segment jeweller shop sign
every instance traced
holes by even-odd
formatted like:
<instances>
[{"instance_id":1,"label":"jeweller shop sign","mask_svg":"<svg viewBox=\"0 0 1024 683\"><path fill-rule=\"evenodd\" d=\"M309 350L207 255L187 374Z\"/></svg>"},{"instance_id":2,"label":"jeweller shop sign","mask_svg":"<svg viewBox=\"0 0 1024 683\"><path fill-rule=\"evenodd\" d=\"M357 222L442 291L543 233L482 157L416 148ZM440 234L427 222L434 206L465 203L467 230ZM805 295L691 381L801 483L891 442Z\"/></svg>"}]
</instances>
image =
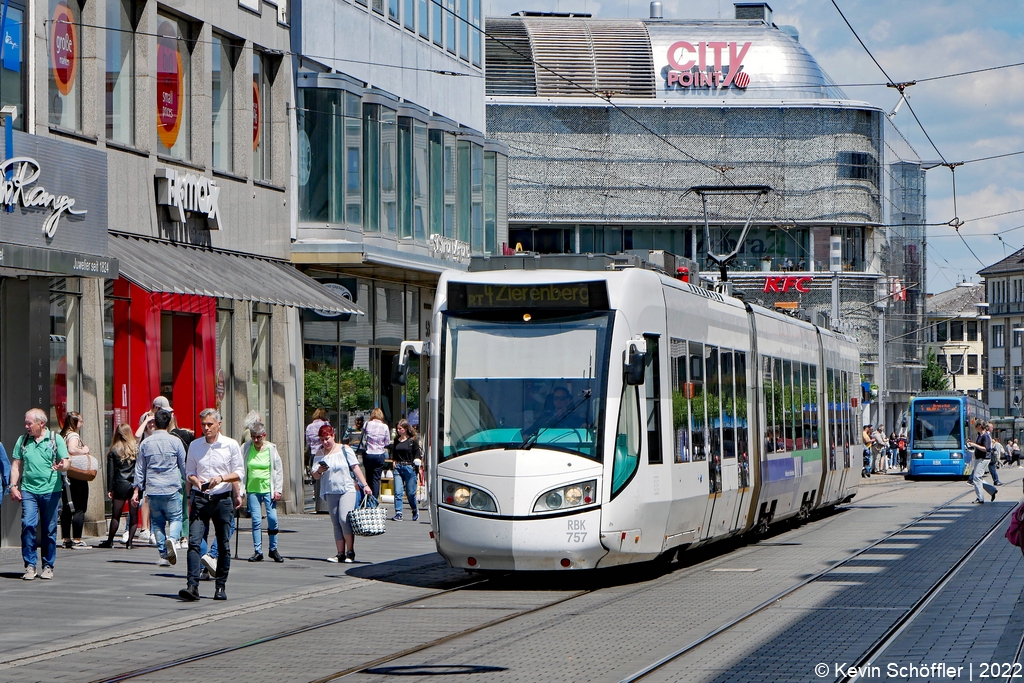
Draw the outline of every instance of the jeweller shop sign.
<instances>
[{"instance_id":1,"label":"jeweller shop sign","mask_svg":"<svg viewBox=\"0 0 1024 683\"><path fill-rule=\"evenodd\" d=\"M84 254L107 255L107 158L105 152L52 139L14 131L14 152L0 163L0 242Z\"/></svg>"}]
</instances>

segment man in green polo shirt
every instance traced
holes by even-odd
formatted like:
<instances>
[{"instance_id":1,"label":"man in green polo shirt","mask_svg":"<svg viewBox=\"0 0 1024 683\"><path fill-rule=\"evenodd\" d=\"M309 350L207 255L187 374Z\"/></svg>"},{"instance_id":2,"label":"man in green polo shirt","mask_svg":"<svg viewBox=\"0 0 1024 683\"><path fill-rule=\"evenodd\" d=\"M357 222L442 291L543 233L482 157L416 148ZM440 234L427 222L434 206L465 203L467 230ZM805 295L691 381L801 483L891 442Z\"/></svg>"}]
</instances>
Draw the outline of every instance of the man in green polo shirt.
<instances>
[{"instance_id":1,"label":"man in green polo shirt","mask_svg":"<svg viewBox=\"0 0 1024 683\"><path fill-rule=\"evenodd\" d=\"M41 409L35 408L28 411L25 416L26 433L18 438L11 457L12 462L10 491L13 499L22 502L22 551L25 567L24 580L36 579L37 547L36 530L41 519L46 522L47 534L42 545L42 569L39 575L41 579L52 579L56 552L56 540L58 512L63 486L63 473L69 469L70 461L65 442L58 434L46 428L47 416Z\"/></svg>"}]
</instances>

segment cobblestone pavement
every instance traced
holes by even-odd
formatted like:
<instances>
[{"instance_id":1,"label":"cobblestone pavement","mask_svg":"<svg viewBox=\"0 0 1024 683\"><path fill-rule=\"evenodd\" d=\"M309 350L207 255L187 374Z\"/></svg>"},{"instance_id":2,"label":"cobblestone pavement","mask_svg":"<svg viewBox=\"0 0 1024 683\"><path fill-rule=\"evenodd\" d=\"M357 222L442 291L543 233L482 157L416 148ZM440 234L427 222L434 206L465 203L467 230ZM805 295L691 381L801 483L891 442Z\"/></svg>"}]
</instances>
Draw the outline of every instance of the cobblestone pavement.
<instances>
[{"instance_id":1,"label":"cobblestone pavement","mask_svg":"<svg viewBox=\"0 0 1024 683\"><path fill-rule=\"evenodd\" d=\"M756 543L729 542L683 555L683 561L666 568L643 566L592 575L566 574L484 581L446 567L433 550L426 523L391 522L384 537L357 540L358 565L327 564L333 545L329 520L320 514L282 517L281 544L285 564L245 562L253 547L245 528L239 534L241 560L233 561L226 603L182 604L175 595L184 584L184 567L158 568L155 548L59 551L54 582L23 582L17 549L0 549L0 577L5 619L0 620L0 681L91 681L329 621L333 624L131 679L143 681L312 681L445 638L445 642L346 677L355 680L448 680L457 672L474 681L617 681L695 640L769 598L961 494L960 500L844 566L840 573L810 585L653 674L651 680L710 681L814 681L814 664L851 662L1020 497L1020 470L1003 470L1007 483L994 505L969 505L973 492L964 482L905 482L897 475L871 477L846 509L795 528L785 528ZM981 546L961 572L877 662L974 662L1014 656L1024 622L1024 564L1019 550L1006 543L1001 530ZM442 595L438 591L472 582L472 587ZM402 600L403 606L358 616ZM199 587L207 599L212 593L212 583Z\"/></svg>"}]
</instances>

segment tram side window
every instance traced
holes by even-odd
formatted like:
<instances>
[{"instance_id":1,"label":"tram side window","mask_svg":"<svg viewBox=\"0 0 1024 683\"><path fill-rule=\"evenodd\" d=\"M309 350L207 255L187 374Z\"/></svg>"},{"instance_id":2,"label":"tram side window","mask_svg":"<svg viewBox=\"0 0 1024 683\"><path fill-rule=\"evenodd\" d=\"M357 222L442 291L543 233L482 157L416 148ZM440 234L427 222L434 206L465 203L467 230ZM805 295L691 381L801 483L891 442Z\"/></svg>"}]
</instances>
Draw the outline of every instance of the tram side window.
<instances>
[{"instance_id":1,"label":"tram side window","mask_svg":"<svg viewBox=\"0 0 1024 683\"><path fill-rule=\"evenodd\" d=\"M843 408L843 421L844 467L848 470L851 466L851 449L853 442L853 436L852 431L853 427L852 414L852 410L850 402L850 388L857 385L851 382L851 377L850 373L843 373L843 383L841 396L841 400Z\"/></svg>"},{"instance_id":2,"label":"tram side window","mask_svg":"<svg viewBox=\"0 0 1024 683\"><path fill-rule=\"evenodd\" d=\"M735 400L736 430L736 450L738 458L738 487L742 489L750 486L749 475L749 462L747 416L747 398L746 353L737 350L734 354Z\"/></svg>"},{"instance_id":3,"label":"tram side window","mask_svg":"<svg viewBox=\"0 0 1024 683\"><path fill-rule=\"evenodd\" d=\"M674 463L690 462L690 446L689 442L690 424L690 399L692 395L692 386L688 379L687 366L688 362L687 347L687 342L673 338L670 342L670 351L671 365L673 369L672 398L673 432Z\"/></svg>"},{"instance_id":4,"label":"tram side window","mask_svg":"<svg viewBox=\"0 0 1024 683\"><path fill-rule=\"evenodd\" d=\"M828 457L830 470L836 470L837 431L836 414L835 374L833 368L826 368L826 397L828 432Z\"/></svg>"},{"instance_id":5,"label":"tram side window","mask_svg":"<svg viewBox=\"0 0 1024 683\"><path fill-rule=\"evenodd\" d=\"M663 463L661 431L661 408L660 385L661 387L659 341L657 336L645 335L647 348L645 360L645 379L644 383L646 398L648 445L648 463L657 464Z\"/></svg>"},{"instance_id":6,"label":"tram side window","mask_svg":"<svg viewBox=\"0 0 1024 683\"><path fill-rule=\"evenodd\" d=\"M734 384L733 374L734 374L733 352L723 349L720 353L720 358L722 405L723 452L724 458L735 458L737 446L736 439L736 430Z\"/></svg>"},{"instance_id":7,"label":"tram side window","mask_svg":"<svg viewBox=\"0 0 1024 683\"><path fill-rule=\"evenodd\" d=\"M612 485L611 498L615 497L633 477L639 467L639 461L641 426L639 408L639 396L638 387L628 385L624 383L620 406L616 436L612 475Z\"/></svg>"},{"instance_id":8,"label":"tram side window","mask_svg":"<svg viewBox=\"0 0 1024 683\"><path fill-rule=\"evenodd\" d=\"M792 420L793 410L792 377L792 364L790 360L784 359L780 361L777 358L776 365L779 375L779 383L782 389L782 445L779 450L792 452L794 444L794 436Z\"/></svg>"},{"instance_id":9,"label":"tram side window","mask_svg":"<svg viewBox=\"0 0 1024 683\"><path fill-rule=\"evenodd\" d=\"M762 356L761 361L762 386L764 393L765 419L765 432L763 438L764 447L766 453L774 452L776 447L776 428L775 415L776 393L774 387L774 379L772 357Z\"/></svg>"},{"instance_id":10,"label":"tram side window","mask_svg":"<svg viewBox=\"0 0 1024 683\"><path fill-rule=\"evenodd\" d=\"M689 342L689 373L690 381L693 387L690 403L691 413L693 461L703 461L707 459L707 454L706 450L708 442L707 421L707 406L704 383L704 367L705 363L703 343Z\"/></svg>"},{"instance_id":11,"label":"tram side window","mask_svg":"<svg viewBox=\"0 0 1024 683\"><path fill-rule=\"evenodd\" d=\"M721 428L722 424L719 355L718 348L713 346L706 346L706 365L705 386L706 404L707 408L705 424L710 436L708 447L709 457L716 457L721 458L722 450Z\"/></svg>"},{"instance_id":12,"label":"tram side window","mask_svg":"<svg viewBox=\"0 0 1024 683\"><path fill-rule=\"evenodd\" d=\"M803 373L807 404L805 408L805 438L809 443L810 448L819 448L818 423L818 403L816 367L804 363Z\"/></svg>"}]
</instances>

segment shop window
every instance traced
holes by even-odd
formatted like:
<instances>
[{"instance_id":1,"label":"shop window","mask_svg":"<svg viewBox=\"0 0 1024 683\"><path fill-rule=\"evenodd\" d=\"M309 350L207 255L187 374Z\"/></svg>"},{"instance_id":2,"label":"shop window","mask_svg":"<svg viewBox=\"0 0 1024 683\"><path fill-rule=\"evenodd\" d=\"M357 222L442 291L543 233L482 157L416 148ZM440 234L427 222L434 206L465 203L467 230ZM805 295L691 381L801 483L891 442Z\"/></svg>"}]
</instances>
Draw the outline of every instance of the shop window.
<instances>
[{"instance_id":1,"label":"shop window","mask_svg":"<svg viewBox=\"0 0 1024 683\"><path fill-rule=\"evenodd\" d=\"M400 285L387 283L377 283L375 287L375 323L374 340L375 344L398 347L404 338L405 332L405 317L404 306L405 302L404 287Z\"/></svg>"},{"instance_id":2,"label":"shop window","mask_svg":"<svg viewBox=\"0 0 1024 683\"><path fill-rule=\"evenodd\" d=\"M136 0L108 0L106 12L106 26L114 30L106 30L106 139L132 146L135 141L134 129L135 71L134 57L139 14Z\"/></svg>"},{"instance_id":3,"label":"shop window","mask_svg":"<svg viewBox=\"0 0 1024 683\"><path fill-rule=\"evenodd\" d=\"M353 315L339 323L339 340L343 343L359 345L369 345L373 343L374 337L374 321L376 314L376 308L375 297L371 296L372 288L372 282L368 280L359 280L349 279L343 281L354 295L354 302L363 307L366 315Z\"/></svg>"},{"instance_id":4,"label":"shop window","mask_svg":"<svg viewBox=\"0 0 1024 683\"><path fill-rule=\"evenodd\" d=\"M457 209L457 163L456 140L454 134L444 133L444 147L443 151L444 161L444 236L454 239L458 237L456 227Z\"/></svg>"},{"instance_id":5,"label":"shop window","mask_svg":"<svg viewBox=\"0 0 1024 683\"><path fill-rule=\"evenodd\" d=\"M419 8L419 36L426 40L429 39L430 34L429 30L430 26L429 17L429 9L432 4L431 0L418 0Z\"/></svg>"},{"instance_id":6,"label":"shop window","mask_svg":"<svg viewBox=\"0 0 1024 683\"><path fill-rule=\"evenodd\" d=\"M339 347L335 345L317 344L304 344L304 400L306 413L305 423L311 422L313 412L322 407L327 413L327 420L333 425L339 425L339 394L338 359Z\"/></svg>"},{"instance_id":7,"label":"shop window","mask_svg":"<svg viewBox=\"0 0 1024 683\"><path fill-rule=\"evenodd\" d=\"M398 117L398 188L399 236L403 238L411 238L413 233L413 202L412 198L413 190L413 119L406 117Z\"/></svg>"},{"instance_id":8,"label":"shop window","mask_svg":"<svg viewBox=\"0 0 1024 683\"><path fill-rule=\"evenodd\" d=\"M48 37L46 44L49 57L48 92L49 125L71 131L82 131L81 43L82 37L81 6L78 0L49 0L49 21L46 25Z\"/></svg>"},{"instance_id":9,"label":"shop window","mask_svg":"<svg viewBox=\"0 0 1024 683\"><path fill-rule=\"evenodd\" d=\"M162 152L172 157L186 160L191 157L191 62L192 28L186 21L160 13L157 20L157 38L156 121L157 135Z\"/></svg>"},{"instance_id":10,"label":"shop window","mask_svg":"<svg viewBox=\"0 0 1024 683\"><path fill-rule=\"evenodd\" d=\"M388 0L388 19L395 23L399 23L400 16L399 15L400 11L400 7L399 0Z\"/></svg>"},{"instance_id":11,"label":"shop window","mask_svg":"<svg viewBox=\"0 0 1024 683\"><path fill-rule=\"evenodd\" d=\"M253 178L259 180L270 180L272 176L272 131L271 127L273 98L270 77L270 66L269 59L265 54L254 50L253 55L253 130L252 134L253 156Z\"/></svg>"},{"instance_id":12,"label":"shop window","mask_svg":"<svg viewBox=\"0 0 1024 683\"><path fill-rule=\"evenodd\" d=\"M484 151L484 185L483 189L484 231L484 254L497 255L497 156L495 151Z\"/></svg>"},{"instance_id":13,"label":"shop window","mask_svg":"<svg viewBox=\"0 0 1024 683\"><path fill-rule=\"evenodd\" d=\"M380 179L380 218L384 232L392 235L397 234L398 228L397 202L398 192L398 170L397 117L395 111L385 108L381 108L380 123L380 165L379 169Z\"/></svg>"},{"instance_id":14,"label":"shop window","mask_svg":"<svg viewBox=\"0 0 1024 683\"><path fill-rule=\"evenodd\" d=\"M211 49L212 83L211 97L212 111L212 164L215 169L229 172L233 170L233 154L234 72L237 61L238 50L228 38L213 33Z\"/></svg>"},{"instance_id":15,"label":"shop window","mask_svg":"<svg viewBox=\"0 0 1024 683\"><path fill-rule=\"evenodd\" d=\"M81 397L82 383L80 362L81 354L81 286L78 278L51 278L50 283L49 339L50 355L50 402L49 427L60 431L68 412L81 410Z\"/></svg>"},{"instance_id":16,"label":"shop window","mask_svg":"<svg viewBox=\"0 0 1024 683\"><path fill-rule=\"evenodd\" d=\"M250 324L251 338L252 369L248 386L248 406L250 410L256 410L263 418L269 429L271 417L270 410L271 383L270 370L271 336L271 318L270 307L265 304L253 304Z\"/></svg>"},{"instance_id":17,"label":"shop window","mask_svg":"<svg viewBox=\"0 0 1024 683\"><path fill-rule=\"evenodd\" d=\"M456 54L456 11L455 0L437 0L445 3L446 10L447 30L447 42L446 47L448 52L454 55Z\"/></svg>"},{"instance_id":18,"label":"shop window","mask_svg":"<svg viewBox=\"0 0 1024 683\"><path fill-rule=\"evenodd\" d=\"M0 62L0 106L14 105L18 115L13 126L19 130L24 130L25 123L25 85L26 81L25 54L23 47L24 21L24 9L20 3L9 3L3 39L5 46L2 62Z\"/></svg>"},{"instance_id":19,"label":"shop window","mask_svg":"<svg viewBox=\"0 0 1024 683\"><path fill-rule=\"evenodd\" d=\"M443 4L444 0L431 0L432 6L433 44L443 48L443 30L444 26L443 21Z\"/></svg>"},{"instance_id":20,"label":"shop window","mask_svg":"<svg viewBox=\"0 0 1024 683\"><path fill-rule=\"evenodd\" d=\"M305 88L298 90L299 164L299 220L361 225L362 213L362 121L360 115L361 104L358 96L340 90ZM270 171L269 131L263 138L266 142L263 169Z\"/></svg>"},{"instance_id":21,"label":"shop window","mask_svg":"<svg viewBox=\"0 0 1024 683\"><path fill-rule=\"evenodd\" d=\"M472 252L476 254L484 253L484 235L483 202L484 174L483 147L471 142L470 153L470 161L471 165L470 176L471 201L469 214L471 237L470 241Z\"/></svg>"},{"instance_id":22,"label":"shop window","mask_svg":"<svg viewBox=\"0 0 1024 683\"><path fill-rule=\"evenodd\" d=\"M456 211L457 229L457 236L459 240L468 244L471 240L471 142L460 139L457 143L457 207Z\"/></svg>"},{"instance_id":23,"label":"shop window","mask_svg":"<svg viewBox=\"0 0 1024 683\"><path fill-rule=\"evenodd\" d=\"M215 388L216 408L221 414L224 421L223 430L230 434L234 433L234 415L233 408L234 386L233 377L234 373L233 354L234 343L233 328L233 302L229 300L220 300L216 312L216 384Z\"/></svg>"},{"instance_id":24,"label":"shop window","mask_svg":"<svg viewBox=\"0 0 1024 683\"><path fill-rule=\"evenodd\" d=\"M472 0L472 5L473 9L472 16L472 63L478 67L482 65L482 49L481 28L480 30L482 16L481 11L481 0Z\"/></svg>"}]
</instances>

